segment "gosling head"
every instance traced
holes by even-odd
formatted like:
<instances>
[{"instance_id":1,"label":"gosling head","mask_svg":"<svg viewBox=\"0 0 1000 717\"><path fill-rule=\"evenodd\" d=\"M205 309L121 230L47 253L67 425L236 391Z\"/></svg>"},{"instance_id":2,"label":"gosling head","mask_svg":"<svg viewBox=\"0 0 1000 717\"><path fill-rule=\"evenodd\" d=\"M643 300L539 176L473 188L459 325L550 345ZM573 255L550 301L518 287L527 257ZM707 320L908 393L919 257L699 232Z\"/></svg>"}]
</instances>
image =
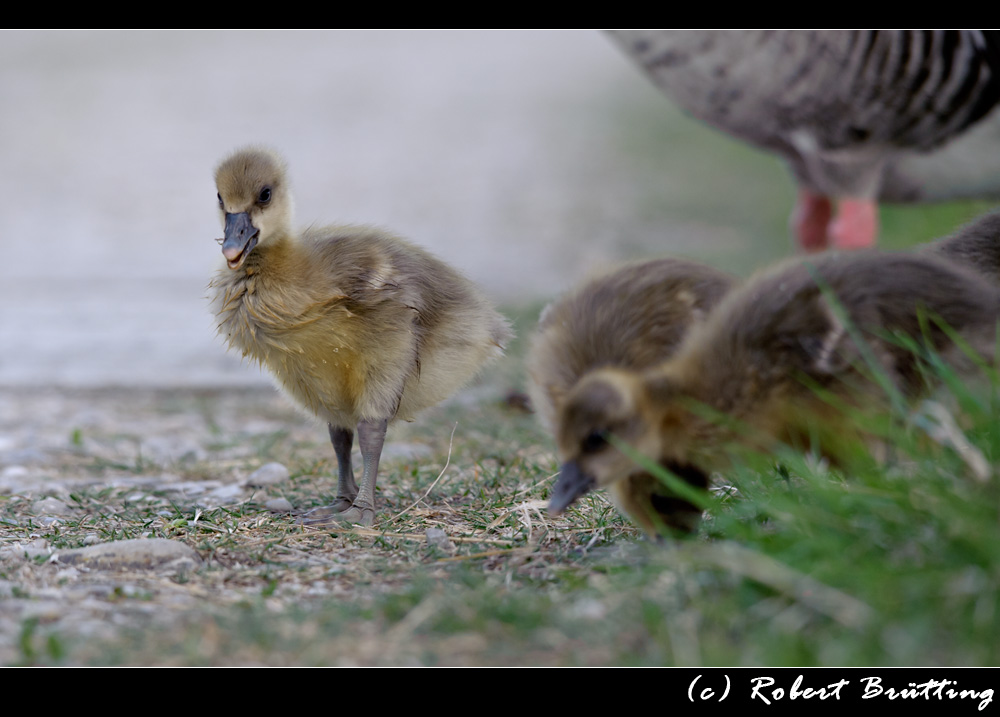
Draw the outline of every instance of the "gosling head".
<instances>
[{"instance_id":1,"label":"gosling head","mask_svg":"<svg viewBox=\"0 0 1000 717\"><path fill-rule=\"evenodd\" d=\"M236 151L220 163L215 173L219 209L224 229L222 251L230 269L239 269L259 244L263 245L277 236L286 235L290 232L292 207L287 185L285 164L277 154L269 150L256 147L248 147Z\"/></svg>"},{"instance_id":2,"label":"gosling head","mask_svg":"<svg viewBox=\"0 0 1000 717\"><path fill-rule=\"evenodd\" d=\"M639 373L616 369L603 369L590 373L575 385L560 408L557 421L557 442L563 465L550 500L550 512L557 515L579 497L597 487L607 487L634 476L645 476L648 471L613 443L623 443L631 448L630 454L639 454L657 462L681 480L696 488L707 488L712 454L719 438L717 427L691 410L692 396L682 387L668 365L649 372Z\"/></svg>"},{"instance_id":3,"label":"gosling head","mask_svg":"<svg viewBox=\"0 0 1000 717\"><path fill-rule=\"evenodd\" d=\"M559 408L556 430L558 449L563 461L559 478L553 490L549 508L554 515L560 513L579 497L597 487L605 487L643 470L609 441L611 435L645 455L658 456L659 440L655 426L648 418L640 374L614 369L605 369L592 372L581 379L567 395Z\"/></svg>"}]
</instances>

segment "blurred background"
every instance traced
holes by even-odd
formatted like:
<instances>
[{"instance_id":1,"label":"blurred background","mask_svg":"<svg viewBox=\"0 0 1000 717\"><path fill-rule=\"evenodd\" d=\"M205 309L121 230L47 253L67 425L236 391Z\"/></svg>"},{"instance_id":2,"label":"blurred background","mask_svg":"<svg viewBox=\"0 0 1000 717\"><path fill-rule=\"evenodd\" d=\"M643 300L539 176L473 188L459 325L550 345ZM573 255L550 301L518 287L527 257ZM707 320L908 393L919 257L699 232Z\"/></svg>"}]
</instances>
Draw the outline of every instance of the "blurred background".
<instances>
[{"instance_id":1,"label":"blurred background","mask_svg":"<svg viewBox=\"0 0 1000 717\"><path fill-rule=\"evenodd\" d=\"M469 275L503 306L531 310L577 281L619 260L675 254L700 259L743 274L792 252L786 225L794 197L792 182L779 161L685 117L599 32L496 32L4 32L0 44L0 331L0 386L212 386L269 383L265 375L226 353L208 311L204 287L221 264L213 171L222 156L245 143L266 143L288 160L299 224L368 223L386 227L430 249ZM990 205L966 202L941 208L911 207L883 212L883 245L905 245L946 233Z\"/></svg>"}]
</instances>

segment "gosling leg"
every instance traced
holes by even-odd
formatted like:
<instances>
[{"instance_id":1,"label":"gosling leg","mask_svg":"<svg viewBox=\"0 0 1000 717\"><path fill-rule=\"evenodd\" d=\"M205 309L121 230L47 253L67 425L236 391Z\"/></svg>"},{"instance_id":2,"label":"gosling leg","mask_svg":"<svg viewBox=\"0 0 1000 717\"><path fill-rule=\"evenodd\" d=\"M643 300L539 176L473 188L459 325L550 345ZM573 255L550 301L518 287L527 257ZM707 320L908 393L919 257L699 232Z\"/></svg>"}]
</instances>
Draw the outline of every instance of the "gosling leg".
<instances>
[{"instance_id":1,"label":"gosling leg","mask_svg":"<svg viewBox=\"0 0 1000 717\"><path fill-rule=\"evenodd\" d=\"M358 493L358 487L355 481L352 464L351 452L353 445L354 434L351 429L338 427L328 424L329 433L338 463L338 486L337 499L332 507L339 512L346 510L352 505Z\"/></svg>"},{"instance_id":2,"label":"gosling leg","mask_svg":"<svg viewBox=\"0 0 1000 717\"><path fill-rule=\"evenodd\" d=\"M338 485L337 498L333 504L316 508L307 512L303 517L303 524L312 524L327 523L335 516L351 508L358 493L358 487L354 478L351 455L354 435L352 430L328 424L329 433L338 463Z\"/></svg>"},{"instance_id":3,"label":"gosling leg","mask_svg":"<svg viewBox=\"0 0 1000 717\"><path fill-rule=\"evenodd\" d=\"M376 421L361 420L357 426L360 447L363 460L363 478L352 507L336 517L343 522L359 523L367 527L374 523L374 493L379 463L388 423L387 418Z\"/></svg>"}]
</instances>

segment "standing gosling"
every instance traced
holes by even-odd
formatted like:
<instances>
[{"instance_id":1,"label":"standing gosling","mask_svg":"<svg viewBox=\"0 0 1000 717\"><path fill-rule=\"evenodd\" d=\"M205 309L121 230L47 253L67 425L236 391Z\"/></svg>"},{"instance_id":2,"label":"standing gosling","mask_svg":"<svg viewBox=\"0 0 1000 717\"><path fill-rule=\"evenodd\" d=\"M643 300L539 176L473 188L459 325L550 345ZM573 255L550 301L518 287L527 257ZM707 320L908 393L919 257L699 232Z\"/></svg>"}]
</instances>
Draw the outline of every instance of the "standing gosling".
<instances>
[{"instance_id":1,"label":"standing gosling","mask_svg":"<svg viewBox=\"0 0 1000 717\"><path fill-rule=\"evenodd\" d=\"M565 397L583 377L600 368L615 367L637 371L661 364L672 355L691 326L702 319L737 281L732 275L692 261L668 258L630 264L603 276L592 279L549 305L543 312L528 357L531 402L544 425L554 433ZM697 525L702 512L695 506L671 493L658 479L636 467L632 475L609 486L609 495L618 508L651 537L658 537L664 528L690 533ZM562 508L555 502L553 512L560 513Z\"/></svg>"},{"instance_id":2,"label":"standing gosling","mask_svg":"<svg viewBox=\"0 0 1000 717\"><path fill-rule=\"evenodd\" d=\"M840 404L870 409L882 405L884 393L871 379L869 361L891 380L904 396L918 396L929 388L919 358L895 341L900 334L931 348L958 371L973 371L975 365L938 322L944 323L982 356L993 356L1000 313L1000 290L972 271L928 254L880 254L872 251L786 263L730 292L703 323L694 327L670 361L644 373L609 368L586 376L565 400L560 411L557 442L564 462L552 501L563 507L593 488L611 485L636 471L633 461L609 442L609 434L659 462L690 483L707 482L710 472L728 467L730 446L741 445L766 452L780 443L816 448L835 463L846 445L865 435L846 420Z\"/></svg>"},{"instance_id":3,"label":"standing gosling","mask_svg":"<svg viewBox=\"0 0 1000 717\"><path fill-rule=\"evenodd\" d=\"M399 418L410 420L420 410L438 403L470 380L488 361L499 356L512 334L510 327L469 280L422 249L378 229L356 226L311 227L299 233L292 231L292 204L283 160L270 150L253 147L237 150L220 164L215 172L220 216L226 233L221 248L227 263L211 282L212 304L220 331L230 346L268 369L280 387L304 409L326 422L339 466L336 503L310 512L306 522L323 523L333 519L370 526L374 521L374 494L380 457L388 424ZM350 455L356 429L364 465L360 488L355 481Z\"/></svg>"}]
</instances>

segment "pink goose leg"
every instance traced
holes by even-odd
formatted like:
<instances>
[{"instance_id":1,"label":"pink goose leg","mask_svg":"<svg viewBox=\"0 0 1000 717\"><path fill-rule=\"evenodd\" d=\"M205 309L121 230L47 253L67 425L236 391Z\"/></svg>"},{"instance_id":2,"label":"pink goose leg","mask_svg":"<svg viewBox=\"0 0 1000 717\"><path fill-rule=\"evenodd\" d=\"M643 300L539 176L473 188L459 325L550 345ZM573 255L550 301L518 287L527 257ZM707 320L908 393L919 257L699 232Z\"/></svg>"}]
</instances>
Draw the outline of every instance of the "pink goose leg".
<instances>
[{"instance_id":1,"label":"pink goose leg","mask_svg":"<svg viewBox=\"0 0 1000 717\"><path fill-rule=\"evenodd\" d=\"M827 248L827 235L828 227L832 214L832 206L828 197L805 189L800 189L797 202L790 218L790 224L793 235L799 246L804 252L814 252L821 251Z\"/></svg>"},{"instance_id":2,"label":"pink goose leg","mask_svg":"<svg viewBox=\"0 0 1000 717\"><path fill-rule=\"evenodd\" d=\"M877 204L873 199L840 199L837 217L829 227L829 236L833 246L839 249L852 249L869 248L875 245L879 228Z\"/></svg>"}]
</instances>

